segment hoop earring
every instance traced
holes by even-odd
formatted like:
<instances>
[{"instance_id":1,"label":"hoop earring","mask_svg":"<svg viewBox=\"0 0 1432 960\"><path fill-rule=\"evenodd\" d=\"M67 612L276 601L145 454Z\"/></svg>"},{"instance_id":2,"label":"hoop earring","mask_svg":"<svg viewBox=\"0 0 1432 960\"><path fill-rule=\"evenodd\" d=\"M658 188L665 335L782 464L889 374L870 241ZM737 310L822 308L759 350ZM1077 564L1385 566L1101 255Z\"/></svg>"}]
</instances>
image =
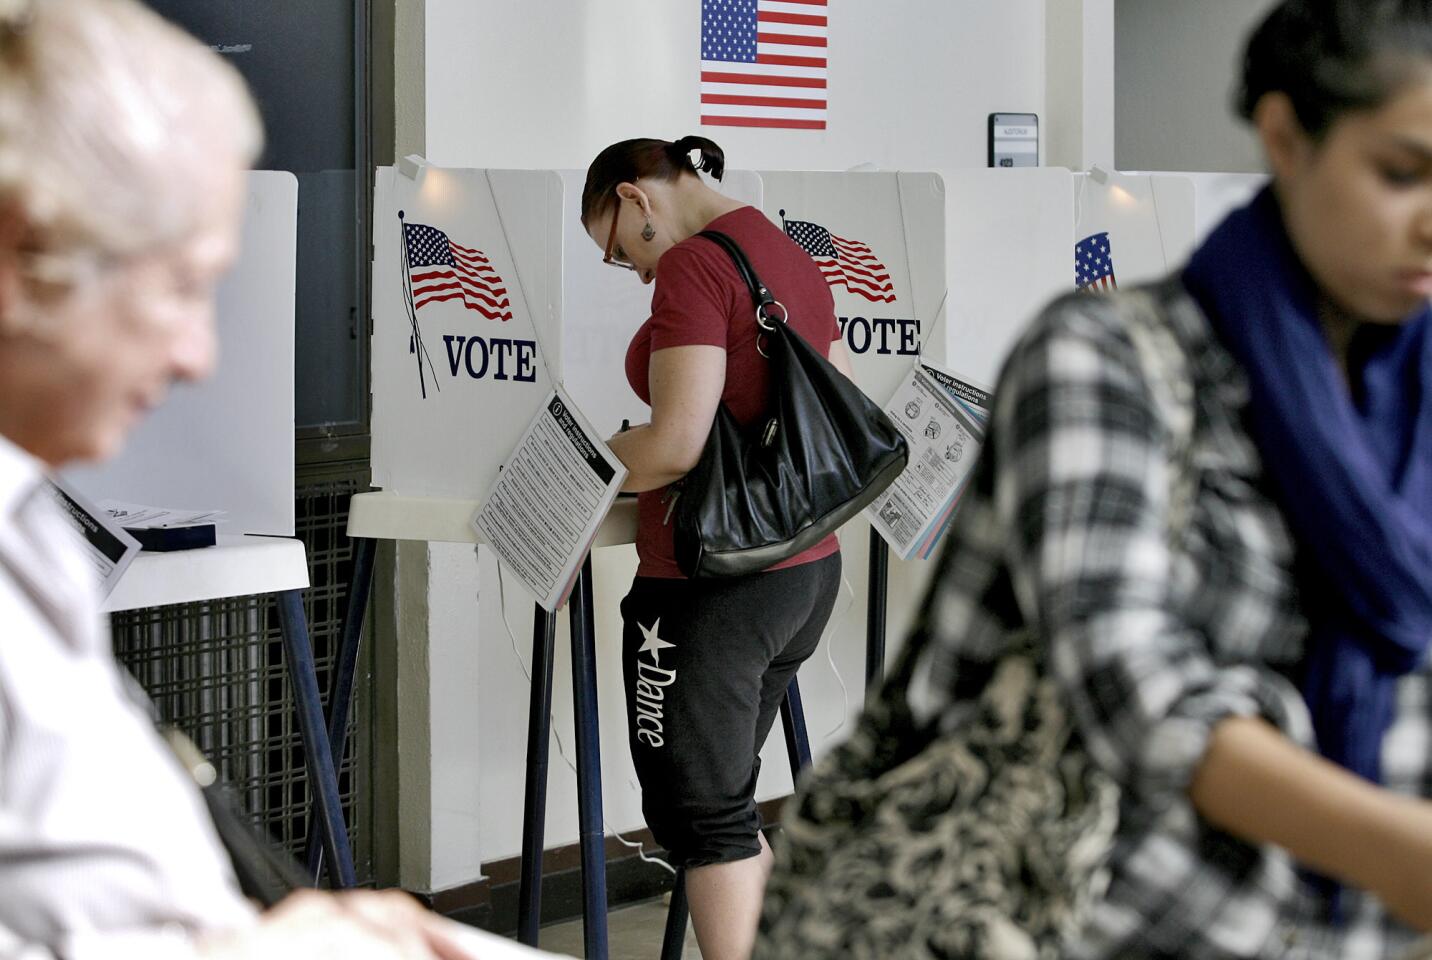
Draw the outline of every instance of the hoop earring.
<instances>
[{"instance_id":1,"label":"hoop earring","mask_svg":"<svg viewBox=\"0 0 1432 960\"><path fill-rule=\"evenodd\" d=\"M655 231L651 222L648 218L641 232L641 238L645 241L651 241L655 236Z\"/></svg>"}]
</instances>

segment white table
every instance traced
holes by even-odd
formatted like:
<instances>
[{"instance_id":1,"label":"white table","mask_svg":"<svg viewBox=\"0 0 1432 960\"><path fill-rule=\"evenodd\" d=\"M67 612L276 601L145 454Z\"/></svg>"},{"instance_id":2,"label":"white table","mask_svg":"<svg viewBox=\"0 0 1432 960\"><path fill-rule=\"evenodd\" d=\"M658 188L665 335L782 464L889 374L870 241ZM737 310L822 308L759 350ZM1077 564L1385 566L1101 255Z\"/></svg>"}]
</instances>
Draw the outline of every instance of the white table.
<instances>
[{"instance_id":1,"label":"white table","mask_svg":"<svg viewBox=\"0 0 1432 960\"><path fill-rule=\"evenodd\" d=\"M351 538L363 538L465 543L477 543L477 537L471 522L481 504L479 500L415 497L383 492L357 494L351 498L347 532ZM637 523L637 505L635 497L621 497L616 501L598 531L593 547L603 547L634 542Z\"/></svg>"},{"instance_id":2,"label":"white table","mask_svg":"<svg viewBox=\"0 0 1432 960\"><path fill-rule=\"evenodd\" d=\"M316 798L314 817L329 862L332 886L354 886L355 878L336 774L338 760L333 752L319 692L301 591L310 585L304 544L296 539L247 535L222 535L215 546L170 552L140 552L101 607L108 612L273 593L277 602L285 650L285 663L293 688L306 765ZM331 724L345 725L347 708L329 718Z\"/></svg>"},{"instance_id":3,"label":"white table","mask_svg":"<svg viewBox=\"0 0 1432 960\"><path fill-rule=\"evenodd\" d=\"M214 547L168 552L140 552L101 607L107 613L141 608L305 589L310 585L304 545L296 539L263 536L221 535Z\"/></svg>"}]
</instances>

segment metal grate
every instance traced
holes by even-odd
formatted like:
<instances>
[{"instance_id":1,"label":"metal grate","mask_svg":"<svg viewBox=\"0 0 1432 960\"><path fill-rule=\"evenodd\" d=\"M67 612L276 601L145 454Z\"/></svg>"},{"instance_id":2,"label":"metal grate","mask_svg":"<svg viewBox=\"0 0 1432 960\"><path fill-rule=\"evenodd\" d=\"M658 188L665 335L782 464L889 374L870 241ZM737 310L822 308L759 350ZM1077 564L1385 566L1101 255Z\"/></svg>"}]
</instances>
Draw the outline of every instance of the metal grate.
<instances>
[{"instance_id":1,"label":"metal grate","mask_svg":"<svg viewBox=\"0 0 1432 960\"><path fill-rule=\"evenodd\" d=\"M253 821L300 858L307 838L310 794L284 658L276 606L270 598L250 597L125 612L112 617L115 655L152 697L162 719L183 729L210 758L245 805ZM311 588L303 593L320 689L327 696L339 644L351 563L351 548L344 534L349 496L366 487L366 469L318 478L299 487L296 500L296 535L307 547ZM364 655L359 664L347 743L338 775L359 883L372 881L370 760L371 673Z\"/></svg>"}]
</instances>

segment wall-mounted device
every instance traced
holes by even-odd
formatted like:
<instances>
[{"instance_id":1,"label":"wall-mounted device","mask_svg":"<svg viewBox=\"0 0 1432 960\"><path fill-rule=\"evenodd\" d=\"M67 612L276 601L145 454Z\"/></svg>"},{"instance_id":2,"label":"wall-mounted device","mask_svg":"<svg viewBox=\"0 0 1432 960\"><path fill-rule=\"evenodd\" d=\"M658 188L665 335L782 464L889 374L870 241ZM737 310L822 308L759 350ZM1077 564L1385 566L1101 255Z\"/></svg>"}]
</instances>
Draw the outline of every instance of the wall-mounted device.
<instances>
[{"instance_id":1,"label":"wall-mounted device","mask_svg":"<svg viewBox=\"0 0 1432 960\"><path fill-rule=\"evenodd\" d=\"M988 121L988 166L993 167L1028 167L1037 166L1039 162L1038 141L1038 116L1031 113L990 113Z\"/></svg>"}]
</instances>

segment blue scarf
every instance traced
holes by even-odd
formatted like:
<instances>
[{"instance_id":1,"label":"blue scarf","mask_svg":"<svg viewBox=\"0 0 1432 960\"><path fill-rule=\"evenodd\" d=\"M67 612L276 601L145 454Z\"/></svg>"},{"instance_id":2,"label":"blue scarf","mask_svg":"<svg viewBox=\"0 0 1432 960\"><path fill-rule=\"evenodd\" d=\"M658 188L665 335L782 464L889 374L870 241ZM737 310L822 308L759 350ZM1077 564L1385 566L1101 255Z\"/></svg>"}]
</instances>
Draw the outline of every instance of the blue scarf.
<instances>
[{"instance_id":1,"label":"blue scarf","mask_svg":"<svg viewBox=\"0 0 1432 960\"><path fill-rule=\"evenodd\" d=\"M1245 421L1299 550L1299 591L1310 622L1302 686L1321 754L1371 781L1380 782L1380 746L1394 716L1397 679L1422 665L1432 636L1432 394L1432 331L1426 306L1397 326L1364 326L1354 338L1345 381L1318 317L1319 293L1287 237L1276 197L1266 188L1252 203L1229 216L1192 257L1183 278L1222 342L1247 372L1251 399Z\"/></svg>"}]
</instances>

